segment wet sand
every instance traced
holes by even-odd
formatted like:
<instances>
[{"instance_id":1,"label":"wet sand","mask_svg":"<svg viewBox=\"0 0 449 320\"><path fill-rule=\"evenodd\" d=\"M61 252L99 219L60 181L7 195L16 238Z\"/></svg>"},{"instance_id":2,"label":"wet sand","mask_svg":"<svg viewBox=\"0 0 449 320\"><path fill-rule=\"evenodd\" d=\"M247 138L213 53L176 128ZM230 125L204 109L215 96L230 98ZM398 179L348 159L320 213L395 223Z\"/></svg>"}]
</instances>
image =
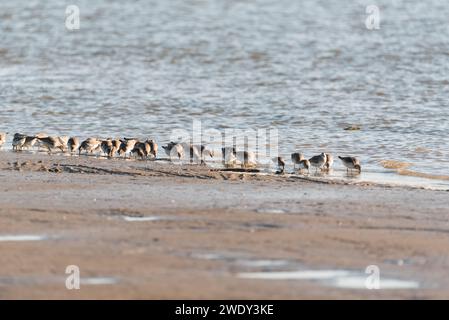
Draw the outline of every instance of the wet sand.
<instances>
[{"instance_id":1,"label":"wet sand","mask_svg":"<svg viewBox=\"0 0 449 320\"><path fill-rule=\"evenodd\" d=\"M296 177L213 171L207 167L186 165L178 166L164 162L112 160L58 155L15 153L2 151L0 155L0 299L85 298L194 299L296 299L449 298L449 224L449 192L411 188L315 182ZM335 279L278 280L245 278L245 274L256 272L323 270L344 270L364 276L367 265L376 265L380 268L381 290L343 288L336 285ZM65 269L68 265L78 265L81 272L81 290L67 290ZM393 279L417 283L420 287L408 289L382 289L382 279ZM42 237L19 240L18 235Z\"/></svg>"}]
</instances>

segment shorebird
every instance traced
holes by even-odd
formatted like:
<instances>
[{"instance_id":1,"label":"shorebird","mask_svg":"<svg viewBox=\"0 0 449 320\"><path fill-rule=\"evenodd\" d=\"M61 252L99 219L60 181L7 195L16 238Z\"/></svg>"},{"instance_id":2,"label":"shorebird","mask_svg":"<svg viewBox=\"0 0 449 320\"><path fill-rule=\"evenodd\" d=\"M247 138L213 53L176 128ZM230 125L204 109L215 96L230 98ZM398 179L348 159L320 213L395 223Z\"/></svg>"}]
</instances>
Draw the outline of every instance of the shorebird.
<instances>
[{"instance_id":1,"label":"shorebird","mask_svg":"<svg viewBox=\"0 0 449 320\"><path fill-rule=\"evenodd\" d=\"M123 138L125 139L121 140L121 144L119 149L118 152L121 157L123 154L126 159L126 155L131 153L131 152L134 148L135 144L139 141L137 139L133 139Z\"/></svg>"},{"instance_id":2,"label":"shorebird","mask_svg":"<svg viewBox=\"0 0 449 320\"><path fill-rule=\"evenodd\" d=\"M236 153L236 148L234 147L223 147L222 149L221 147L222 154L222 158L225 159L227 154L231 154L231 153L235 155Z\"/></svg>"},{"instance_id":3,"label":"shorebird","mask_svg":"<svg viewBox=\"0 0 449 320\"><path fill-rule=\"evenodd\" d=\"M162 148L165 152L167 156L170 156L171 149L173 148L176 143L172 142L168 142L170 143L167 143L167 145L163 145Z\"/></svg>"},{"instance_id":4,"label":"shorebird","mask_svg":"<svg viewBox=\"0 0 449 320\"><path fill-rule=\"evenodd\" d=\"M325 153L321 153L320 155L314 156L313 157L309 159L310 164L317 169L315 170L318 171L318 169L322 169L326 162L326 160L327 158Z\"/></svg>"},{"instance_id":5,"label":"shorebird","mask_svg":"<svg viewBox=\"0 0 449 320\"><path fill-rule=\"evenodd\" d=\"M294 169L296 169L296 165L298 165L300 170L305 169L309 172L310 164L309 160L305 159L304 155L300 153L292 153L291 156L292 161L294 165Z\"/></svg>"},{"instance_id":6,"label":"shorebird","mask_svg":"<svg viewBox=\"0 0 449 320\"><path fill-rule=\"evenodd\" d=\"M143 160L149 154L150 150L150 146L145 142L137 142L134 146L134 147L131 151L131 155L136 156L134 157L139 157Z\"/></svg>"},{"instance_id":7,"label":"shorebird","mask_svg":"<svg viewBox=\"0 0 449 320\"><path fill-rule=\"evenodd\" d=\"M299 167L299 171L302 171L302 169L306 169L308 172L310 168L310 161L306 159L302 153L294 152L291 156L293 164L293 168L296 169L296 165L300 166Z\"/></svg>"},{"instance_id":8,"label":"shorebird","mask_svg":"<svg viewBox=\"0 0 449 320\"><path fill-rule=\"evenodd\" d=\"M62 150L63 152L67 151L68 147L68 143L69 137L67 136L60 136L58 137L57 137L63 147L64 150Z\"/></svg>"},{"instance_id":9,"label":"shorebird","mask_svg":"<svg viewBox=\"0 0 449 320\"><path fill-rule=\"evenodd\" d=\"M67 143L68 150L70 153L74 153L79 147L80 143L79 139L76 137L70 137Z\"/></svg>"},{"instance_id":10,"label":"shorebird","mask_svg":"<svg viewBox=\"0 0 449 320\"><path fill-rule=\"evenodd\" d=\"M158 149L158 144L152 139L148 140L147 139L147 144L148 143L150 147L150 151L149 155L153 158L155 158L157 157Z\"/></svg>"},{"instance_id":11,"label":"shorebird","mask_svg":"<svg viewBox=\"0 0 449 320\"><path fill-rule=\"evenodd\" d=\"M41 138L49 137L48 136L48 134L41 132L37 134L34 136L38 139L37 140L35 144L35 146L37 146L39 152L40 148L41 150L42 144L39 140Z\"/></svg>"},{"instance_id":12,"label":"shorebird","mask_svg":"<svg viewBox=\"0 0 449 320\"><path fill-rule=\"evenodd\" d=\"M13 150L18 151L16 150L21 150L26 141L27 135L22 134L18 133L15 133L13 139L12 143L13 149Z\"/></svg>"},{"instance_id":13,"label":"shorebird","mask_svg":"<svg viewBox=\"0 0 449 320\"><path fill-rule=\"evenodd\" d=\"M201 165L205 163L204 159L208 156L211 158L213 158L215 154L216 153L212 150L208 150L207 146L200 144L202 145L193 145L193 148L196 149L194 152L197 157L198 155L201 161ZM191 151L191 155L192 157L192 153ZM198 160L197 158L196 160Z\"/></svg>"},{"instance_id":14,"label":"shorebird","mask_svg":"<svg viewBox=\"0 0 449 320\"><path fill-rule=\"evenodd\" d=\"M222 158L223 164L225 164L234 163L236 160L236 148L234 147L223 147L221 150L222 154Z\"/></svg>"},{"instance_id":15,"label":"shorebird","mask_svg":"<svg viewBox=\"0 0 449 320\"><path fill-rule=\"evenodd\" d=\"M177 156L179 160L184 157L184 148L181 144L173 142L171 142L166 145L168 146L162 146L162 147L167 155L170 157L175 156Z\"/></svg>"},{"instance_id":16,"label":"shorebird","mask_svg":"<svg viewBox=\"0 0 449 320\"><path fill-rule=\"evenodd\" d=\"M0 132L0 149L1 149L3 145L4 145L6 141L6 137L7 133L5 132Z\"/></svg>"},{"instance_id":17,"label":"shorebird","mask_svg":"<svg viewBox=\"0 0 449 320\"><path fill-rule=\"evenodd\" d=\"M334 162L334 158L333 155L329 154L330 153L325 153L326 156L326 160L325 167L328 172L331 168Z\"/></svg>"},{"instance_id":18,"label":"shorebird","mask_svg":"<svg viewBox=\"0 0 449 320\"><path fill-rule=\"evenodd\" d=\"M279 157L275 157L271 160L279 167L281 173L284 173L285 168L285 164L286 164L284 159L282 157L278 156Z\"/></svg>"},{"instance_id":19,"label":"shorebird","mask_svg":"<svg viewBox=\"0 0 449 320\"><path fill-rule=\"evenodd\" d=\"M109 157L112 158L119 150L122 142L118 139L114 139L113 141L112 139L112 146Z\"/></svg>"},{"instance_id":20,"label":"shorebird","mask_svg":"<svg viewBox=\"0 0 449 320\"><path fill-rule=\"evenodd\" d=\"M2 147L6 141L6 139L7 133L1 132L0 133L0 148L2 148Z\"/></svg>"},{"instance_id":21,"label":"shorebird","mask_svg":"<svg viewBox=\"0 0 449 320\"><path fill-rule=\"evenodd\" d=\"M201 144L199 145L193 145L191 146L197 149L197 150L200 154L204 152L206 150L206 146Z\"/></svg>"},{"instance_id":22,"label":"shorebird","mask_svg":"<svg viewBox=\"0 0 449 320\"><path fill-rule=\"evenodd\" d=\"M173 145L176 145L176 143L172 142L168 142L166 146L162 146L162 147L165 152L167 156L170 156L171 149L175 146Z\"/></svg>"},{"instance_id":23,"label":"shorebird","mask_svg":"<svg viewBox=\"0 0 449 320\"><path fill-rule=\"evenodd\" d=\"M212 158L214 158L215 155L215 151L213 150L211 150L206 147L203 146L201 146L205 148L200 152L201 158L201 164L205 164L206 163L205 160L207 157Z\"/></svg>"},{"instance_id":24,"label":"shorebird","mask_svg":"<svg viewBox=\"0 0 449 320\"><path fill-rule=\"evenodd\" d=\"M88 138L81 143L78 149L80 155L82 151L85 151L87 155L87 153L92 153L97 150L101 147L101 141L95 138Z\"/></svg>"},{"instance_id":25,"label":"shorebird","mask_svg":"<svg viewBox=\"0 0 449 320\"><path fill-rule=\"evenodd\" d=\"M184 151L183 155L188 154L190 163L197 162L203 163L201 154L201 150L205 150L205 146L201 145L194 145L190 143L186 142L182 142L178 144L181 145ZM175 143L171 142L167 145L168 147L172 146L173 148L174 144Z\"/></svg>"},{"instance_id":26,"label":"shorebird","mask_svg":"<svg viewBox=\"0 0 449 320\"><path fill-rule=\"evenodd\" d=\"M104 154L109 158L111 158L111 152L113 148L113 145L112 140L113 139L109 138L105 140L103 140L101 141L100 146L101 149Z\"/></svg>"},{"instance_id":27,"label":"shorebird","mask_svg":"<svg viewBox=\"0 0 449 320\"><path fill-rule=\"evenodd\" d=\"M242 168L244 167L248 167L255 166L257 165L255 153L250 151L238 151L235 156L236 158L240 163Z\"/></svg>"},{"instance_id":28,"label":"shorebird","mask_svg":"<svg viewBox=\"0 0 449 320\"><path fill-rule=\"evenodd\" d=\"M347 169L347 171L350 170L352 171L354 169L359 171L360 174L361 170L361 167L359 159L355 157L343 157L339 156L339 158Z\"/></svg>"},{"instance_id":29,"label":"shorebird","mask_svg":"<svg viewBox=\"0 0 449 320\"><path fill-rule=\"evenodd\" d=\"M185 153L183 146L180 144L175 144L170 150L170 155L175 155L180 159L184 157ZM166 151L167 153L167 148Z\"/></svg>"},{"instance_id":30,"label":"shorebird","mask_svg":"<svg viewBox=\"0 0 449 320\"><path fill-rule=\"evenodd\" d=\"M154 140L149 139L144 142L140 142L136 143L131 153L132 154L139 157L143 160L145 158L152 157L150 158L155 158L157 154L157 145Z\"/></svg>"},{"instance_id":31,"label":"shorebird","mask_svg":"<svg viewBox=\"0 0 449 320\"><path fill-rule=\"evenodd\" d=\"M301 169L305 169L309 172L310 172L309 170L311 165L309 160L305 159L301 159L299 164L300 170L301 171L303 170Z\"/></svg>"},{"instance_id":32,"label":"shorebird","mask_svg":"<svg viewBox=\"0 0 449 320\"><path fill-rule=\"evenodd\" d=\"M21 149L26 149L33 148L37 141L37 138L34 136L26 136L25 140L26 141L22 144Z\"/></svg>"},{"instance_id":33,"label":"shorebird","mask_svg":"<svg viewBox=\"0 0 449 320\"><path fill-rule=\"evenodd\" d=\"M298 153L296 152L291 154L291 160L294 165L294 169L296 169L296 165L299 165L301 161L302 160L304 159L304 155L302 153Z\"/></svg>"},{"instance_id":34,"label":"shorebird","mask_svg":"<svg viewBox=\"0 0 449 320\"><path fill-rule=\"evenodd\" d=\"M53 149L60 149L63 153L66 149L66 145L64 145L64 141L66 140L59 138L61 137L44 137L42 138L38 138L38 140L43 146L47 148L49 153L51 153Z\"/></svg>"},{"instance_id":35,"label":"shorebird","mask_svg":"<svg viewBox=\"0 0 449 320\"><path fill-rule=\"evenodd\" d=\"M35 137L39 139L40 138L48 137L49 135L45 133L41 132L35 135Z\"/></svg>"},{"instance_id":36,"label":"shorebird","mask_svg":"<svg viewBox=\"0 0 449 320\"><path fill-rule=\"evenodd\" d=\"M209 156L210 158L214 158L216 153L216 151L212 149L212 150L207 148L206 149L202 151L203 156Z\"/></svg>"}]
</instances>

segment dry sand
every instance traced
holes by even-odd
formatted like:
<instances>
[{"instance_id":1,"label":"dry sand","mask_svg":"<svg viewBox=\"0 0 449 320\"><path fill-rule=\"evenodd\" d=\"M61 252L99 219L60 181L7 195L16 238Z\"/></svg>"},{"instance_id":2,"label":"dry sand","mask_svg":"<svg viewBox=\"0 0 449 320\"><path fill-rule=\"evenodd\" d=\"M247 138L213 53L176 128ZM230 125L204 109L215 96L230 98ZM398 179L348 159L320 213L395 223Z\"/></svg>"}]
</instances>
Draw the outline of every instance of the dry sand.
<instances>
[{"instance_id":1,"label":"dry sand","mask_svg":"<svg viewBox=\"0 0 449 320\"><path fill-rule=\"evenodd\" d=\"M449 192L369 185L326 184L290 177L212 171L206 167L185 165L181 167L162 162L127 161L55 155L0 152L0 237L18 235L45 236L43 241L0 241L0 299L84 298L193 299L225 299L392 298L449 298L449 224ZM419 282L419 289L349 289L336 286L334 280L268 280L239 278L242 272L318 270L346 270L363 275L367 265L379 265L382 279L394 279ZM81 271L81 290L67 290L65 269L68 265L78 265ZM140 217L160 217L153 221L128 221Z\"/></svg>"}]
</instances>

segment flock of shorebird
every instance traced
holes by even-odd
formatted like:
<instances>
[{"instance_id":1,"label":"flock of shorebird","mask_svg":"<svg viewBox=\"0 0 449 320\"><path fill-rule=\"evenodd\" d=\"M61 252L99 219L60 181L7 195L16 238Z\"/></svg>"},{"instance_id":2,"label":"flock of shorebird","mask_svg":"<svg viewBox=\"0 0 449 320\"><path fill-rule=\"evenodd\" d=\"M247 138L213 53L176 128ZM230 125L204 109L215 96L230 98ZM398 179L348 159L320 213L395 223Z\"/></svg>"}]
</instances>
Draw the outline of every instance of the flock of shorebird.
<instances>
[{"instance_id":1,"label":"flock of shorebird","mask_svg":"<svg viewBox=\"0 0 449 320\"><path fill-rule=\"evenodd\" d=\"M34 148L45 149L50 153L57 151L70 153L87 154L101 153L109 158L116 156L124 157L124 158L133 156L142 159L156 159L158 152L158 144L152 139L148 139L144 141L134 138L112 139L113 138L101 139L91 137L81 142L77 137L57 136L49 136L42 133L35 135L29 135L17 133L13 136L12 146L14 151L19 151ZM187 156L191 162L194 161L204 164L205 157L214 157L215 152L202 145L196 145L188 143L181 143L171 142L162 147L167 155L174 159L182 160ZM334 162L334 157L328 153L322 153L307 160L302 153L291 153L291 160L295 170L297 166L301 173L303 169L309 171L311 167L315 167L316 171L321 170L329 171L332 167ZM231 166L239 164L243 167L253 167L257 165L256 154L250 151L237 151L235 147L223 147L221 151L223 163L227 166ZM356 170L361 173L361 165L359 159L355 157L344 157L338 156L348 171ZM286 162L283 157L276 157L271 160L280 168L281 173L285 171ZM6 143L6 133L0 133L0 148Z\"/></svg>"},{"instance_id":2,"label":"flock of shorebird","mask_svg":"<svg viewBox=\"0 0 449 320\"><path fill-rule=\"evenodd\" d=\"M332 168L334 161L334 156L328 153L322 153L319 155L314 156L310 159L306 159L303 154L295 152L291 154L291 160L294 166L294 170L298 165L300 170L300 171L304 169L308 171L310 170L310 167L315 167L317 171L318 169L328 171ZM360 174L361 170L361 167L359 159L355 157L345 157L339 156L339 158L348 171L357 170ZM281 170L281 172L284 172L286 163L282 157L276 157L272 159L278 166Z\"/></svg>"}]
</instances>

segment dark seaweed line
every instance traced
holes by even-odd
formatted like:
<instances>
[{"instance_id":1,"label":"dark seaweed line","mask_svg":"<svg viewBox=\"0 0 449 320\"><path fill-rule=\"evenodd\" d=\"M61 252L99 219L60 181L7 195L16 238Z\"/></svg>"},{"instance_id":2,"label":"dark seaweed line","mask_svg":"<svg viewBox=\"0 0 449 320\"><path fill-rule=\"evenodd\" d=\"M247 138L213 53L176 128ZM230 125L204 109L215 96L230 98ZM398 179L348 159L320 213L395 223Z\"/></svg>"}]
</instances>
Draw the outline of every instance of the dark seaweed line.
<instances>
[{"instance_id":1,"label":"dark seaweed line","mask_svg":"<svg viewBox=\"0 0 449 320\"><path fill-rule=\"evenodd\" d=\"M361 228L359 229L376 230L388 230L403 231L424 232L446 233L449 234L449 230L444 229L426 228L421 228L403 227L387 226L383 227L367 226L363 226L358 228Z\"/></svg>"},{"instance_id":2,"label":"dark seaweed line","mask_svg":"<svg viewBox=\"0 0 449 320\"><path fill-rule=\"evenodd\" d=\"M80 169L80 172L89 173L98 173L122 175L135 176L142 176L142 173L137 173L122 171L118 171L101 168L85 166L86 165L73 165L57 164L53 164L53 167L59 167L66 168L74 170L76 169ZM82 171L84 170L82 169L88 169L86 170Z\"/></svg>"}]
</instances>

